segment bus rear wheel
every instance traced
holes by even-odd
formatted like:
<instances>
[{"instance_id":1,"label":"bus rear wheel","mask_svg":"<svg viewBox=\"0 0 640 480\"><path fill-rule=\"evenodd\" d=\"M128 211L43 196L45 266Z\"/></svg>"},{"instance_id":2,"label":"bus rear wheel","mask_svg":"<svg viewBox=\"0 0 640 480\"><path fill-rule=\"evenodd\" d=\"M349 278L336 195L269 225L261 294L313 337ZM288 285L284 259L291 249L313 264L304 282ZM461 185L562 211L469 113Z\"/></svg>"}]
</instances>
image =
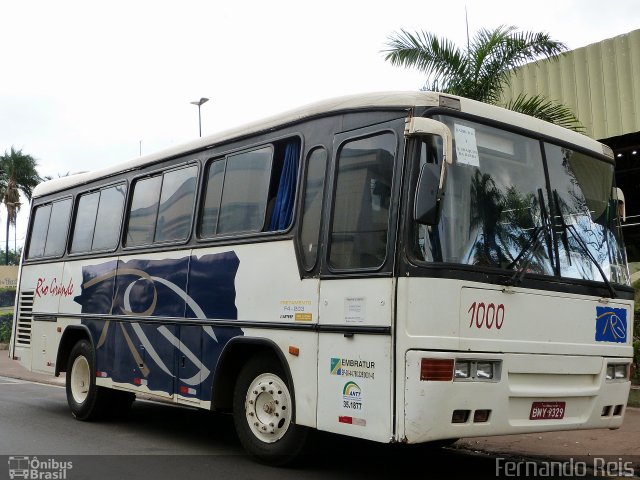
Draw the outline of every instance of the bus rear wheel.
<instances>
[{"instance_id":1,"label":"bus rear wheel","mask_svg":"<svg viewBox=\"0 0 640 480\"><path fill-rule=\"evenodd\" d=\"M72 349L69 358L66 371L66 393L68 404L73 415L76 419L84 421L96 420L104 415L108 394L108 390L96 385L96 377L92 344L88 340L84 339L77 342Z\"/></svg>"},{"instance_id":2,"label":"bus rear wheel","mask_svg":"<svg viewBox=\"0 0 640 480\"><path fill-rule=\"evenodd\" d=\"M239 438L245 450L260 461L270 465L284 465L292 462L302 450L307 434L307 429L293 423L294 407L291 392L291 387L286 381L283 369L279 362L269 357L254 357L241 368L234 390L233 405L234 424Z\"/></svg>"}]
</instances>

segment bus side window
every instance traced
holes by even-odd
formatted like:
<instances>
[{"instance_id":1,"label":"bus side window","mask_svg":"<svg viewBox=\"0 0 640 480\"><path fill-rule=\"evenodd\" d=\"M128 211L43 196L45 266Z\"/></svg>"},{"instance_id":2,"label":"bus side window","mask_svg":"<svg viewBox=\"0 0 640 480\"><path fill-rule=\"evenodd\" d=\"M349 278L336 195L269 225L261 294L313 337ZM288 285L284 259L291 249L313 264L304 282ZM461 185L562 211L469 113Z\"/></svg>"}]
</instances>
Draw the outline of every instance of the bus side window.
<instances>
[{"instance_id":1,"label":"bus side window","mask_svg":"<svg viewBox=\"0 0 640 480\"><path fill-rule=\"evenodd\" d=\"M76 216L70 252L77 253L113 249L117 246L120 230L125 192L125 185L117 185L93 192L81 195L78 201Z\"/></svg>"},{"instance_id":2,"label":"bus side window","mask_svg":"<svg viewBox=\"0 0 640 480\"><path fill-rule=\"evenodd\" d=\"M291 224L296 192L300 146L300 140L296 138L276 142L248 151L231 154L225 157L212 159L208 164L204 200L200 215L200 223L198 233L201 238L209 238L222 234L243 233L284 230Z\"/></svg>"},{"instance_id":3,"label":"bus side window","mask_svg":"<svg viewBox=\"0 0 640 480\"><path fill-rule=\"evenodd\" d=\"M126 190L125 185L112 186L101 191L100 200L92 245L92 250L104 250L117 248L121 227L123 210Z\"/></svg>"},{"instance_id":4,"label":"bus side window","mask_svg":"<svg viewBox=\"0 0 640 480\"><path fill-rule=\"evenodd\" d=\"M32 258L43 257L46 239L52 205L48 204L46 205L37 207L35 211L29 246L27 253L27 258Z\"/></svg>"},{"instance_id":5,"label":"bus side window","mask_svg":"<svg viewBox=\"0 0 640 480\"><path fill-rule=\"evenodd\" d=\"M300 236L300 244L304 266L307 270L311 270L315 265L317 257L323 198L326 164L328 156L326 149L321 147L313 149L309 156L308 160L305 183L304 200Z\"/></svg>"},{"instance_id":6,"label":"bus side window","mask_svg":"<svg viewBox=\"0 0 640 480\"><path fill-rule=\"evenodd\" d=\"M162 179L161 174L156 176L139 180L134 184L133 199L130 208L130 213L128 221L126 246L132 246L143 245L152 243L154 233Z\"/></svg>"},{"instance_id":7,"label":"bus side window","mask_svg":"<svg viewBox=\"0 0 640 480\"><path fill-rule=\"evenodd\" d=\"M219 211L226 164L226 159L217 159L209 164L205 189L205 197L200 220L200 225L199 236L206 238L216 235L219 215Z\"/></svg>"},{"instance_id":8,"label":"bus side window","mask_svg":"<svg viewBox=\"0 0 640 480\"><path fill-rule=\"evenodd\" d=\"M299 138L282 143L277 143L274 145L276 149L274 157L271 179L270 193L267 208L265 226L264 230L269 231L274 231L285 230L291 223L295 199L300 151L300 145Z\"/></svg>"},{"instance_id":9,"label":"bus side window","mask_svg":"<svg viewBox=\"0 0 640 480\"><path fill-rule=\"evenodd\" d=\"M260 231L263 227L267 201L273 153L273 149L271 145L262 148L229 156L227 162L217 228L217 234Z\"/></svg>"},{"instance_id":10,"label":"bus side window","mask_svg":"<svg viewBox=\"0 0 640 480\"><path fill-rule=\"evenodd\" d=\"M55 202L36 208L35 215L27 258L49 257L64 255L66 243L71 211L71 198Z\"/></svg>"},{"instance_id":11,"label":"bus side window","mask_svg":"<svg viewBox=\"0 0 640 480\"><path fill-rule=\"evenodd\" d=\"M93 193L81 195L78 201L78 204L70 252L74 253L90 251L93 240L96 222L96 218L100 197L100 192L93 192Z\"/></svg>"},{"instance_id":12,"label":"bus side window","mask_svg":"<svg viewBox=\"0 0 640 480\"><path fill-rule=\"evenodd\" d=\"M134 185L133 198L130 209L127 231L127 246L134 246L171 241L185 241L189 235L193 210L197 172L197 166L191 166L165 172L164 174L138 180Z\"/></svg>"},{"instance_id":13,"label":"bus side window","mask_svg":"<svg viewBox=\"0 0 640 480\"><path fill-rule=\"evenodd\" d=\"M197 176L197 166L176 170L165 173L162 187L154 240L156 242L185 240L188 236L190 231Z\"/></svg>"},{"instance_id":14,"label":"bus side window","mask_svg":"<svg viewBox=\"0 0 640 480\"><path fill-rule=\"evenodd\" d=\"M385 262L394 157L396 141L393 133L387 132L375 136L348 141L340 149L337 161L337 176L330 243L330 265L334 268L341 269L380 268Z\"/></svg>"}]
</instances>

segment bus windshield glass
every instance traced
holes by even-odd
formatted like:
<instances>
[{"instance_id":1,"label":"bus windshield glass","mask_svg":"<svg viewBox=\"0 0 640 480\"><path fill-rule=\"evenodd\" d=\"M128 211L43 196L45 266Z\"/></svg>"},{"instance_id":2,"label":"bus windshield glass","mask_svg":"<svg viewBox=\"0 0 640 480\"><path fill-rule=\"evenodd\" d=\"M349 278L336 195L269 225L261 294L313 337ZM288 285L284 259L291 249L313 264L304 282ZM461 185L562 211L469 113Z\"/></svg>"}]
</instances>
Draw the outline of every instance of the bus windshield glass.
<instances>
[{"instance_id":1,"label":"bus windshield glass","mask_svg":"<svg viewBox=\"0 0 640 480\"><path fill-rule=\"evenodd\" d=\"M586 154L507 131L458 118L439 116L437 120L444 122L451 130L454 140L454 162L448 167L442 215L438 227L414 225L414 253L420 261L441 262L518 271L534 274L598 281L606 280L620 284L630 284L617 213L617 202L612 196L614 184L614 165ZM420 160L421 164L437 157L430 150L440 148L424 144Z\"/></svg>"}]
</instances>

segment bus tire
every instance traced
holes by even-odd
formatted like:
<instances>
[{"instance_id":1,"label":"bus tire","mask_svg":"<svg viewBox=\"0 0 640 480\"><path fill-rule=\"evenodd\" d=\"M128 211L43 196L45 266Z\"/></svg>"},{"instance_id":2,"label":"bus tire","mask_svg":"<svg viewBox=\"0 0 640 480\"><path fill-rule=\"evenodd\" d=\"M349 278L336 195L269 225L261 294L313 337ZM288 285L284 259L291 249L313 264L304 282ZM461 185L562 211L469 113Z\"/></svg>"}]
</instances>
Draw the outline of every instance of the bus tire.
<instances>
[{"instance_id":1,"label":"bus tire","mask_svg":"<svg viewBox=\"0 0 640 480\"><path fill-rule=\"evenodd\" d=\"M73 415L77 419L83 421L97 420L102 417L105 411L109 395L108 389L96 386L96 377L93 350L91 343L87 339L82 339L75 344L70 353L66 371L66 392L68 404Z\"/></svg>"},{"instance_id":2,"label":"bus tire","mask_svg":"<svg viewBox=\"0 0 640 480\"><path fill-rule=\"evenodd\" d=\"M276 466L281 466L292 462L301 453L307 434L307 428L293 424L294 408L290 386L287 382L282 365L272 357L258 356L251 359L242 367L235 385L233 399L233 415L236 431L241 443L247 452L263 463Z\"/></svg>"}]
</instances>

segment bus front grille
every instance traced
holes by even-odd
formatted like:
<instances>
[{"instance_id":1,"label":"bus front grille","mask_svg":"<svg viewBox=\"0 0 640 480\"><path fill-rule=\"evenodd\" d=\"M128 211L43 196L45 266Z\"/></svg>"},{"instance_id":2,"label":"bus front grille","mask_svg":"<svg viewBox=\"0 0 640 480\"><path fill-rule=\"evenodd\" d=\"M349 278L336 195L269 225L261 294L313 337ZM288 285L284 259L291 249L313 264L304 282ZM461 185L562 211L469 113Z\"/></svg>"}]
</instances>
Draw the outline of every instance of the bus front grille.
<instances>
[{"instance_id":1,"label":"bus front grille","mask_svg":"<svg viewBox=\"0 0 640 480\"><path fill-rule=\"evenodd\" d=\"M17 325L15 343L18 346L31 346L31 332L33 316L32 311L33 311L34 293L33 291L23 291L20 295L18 308Z\"/></svg>"}]
</instances>

